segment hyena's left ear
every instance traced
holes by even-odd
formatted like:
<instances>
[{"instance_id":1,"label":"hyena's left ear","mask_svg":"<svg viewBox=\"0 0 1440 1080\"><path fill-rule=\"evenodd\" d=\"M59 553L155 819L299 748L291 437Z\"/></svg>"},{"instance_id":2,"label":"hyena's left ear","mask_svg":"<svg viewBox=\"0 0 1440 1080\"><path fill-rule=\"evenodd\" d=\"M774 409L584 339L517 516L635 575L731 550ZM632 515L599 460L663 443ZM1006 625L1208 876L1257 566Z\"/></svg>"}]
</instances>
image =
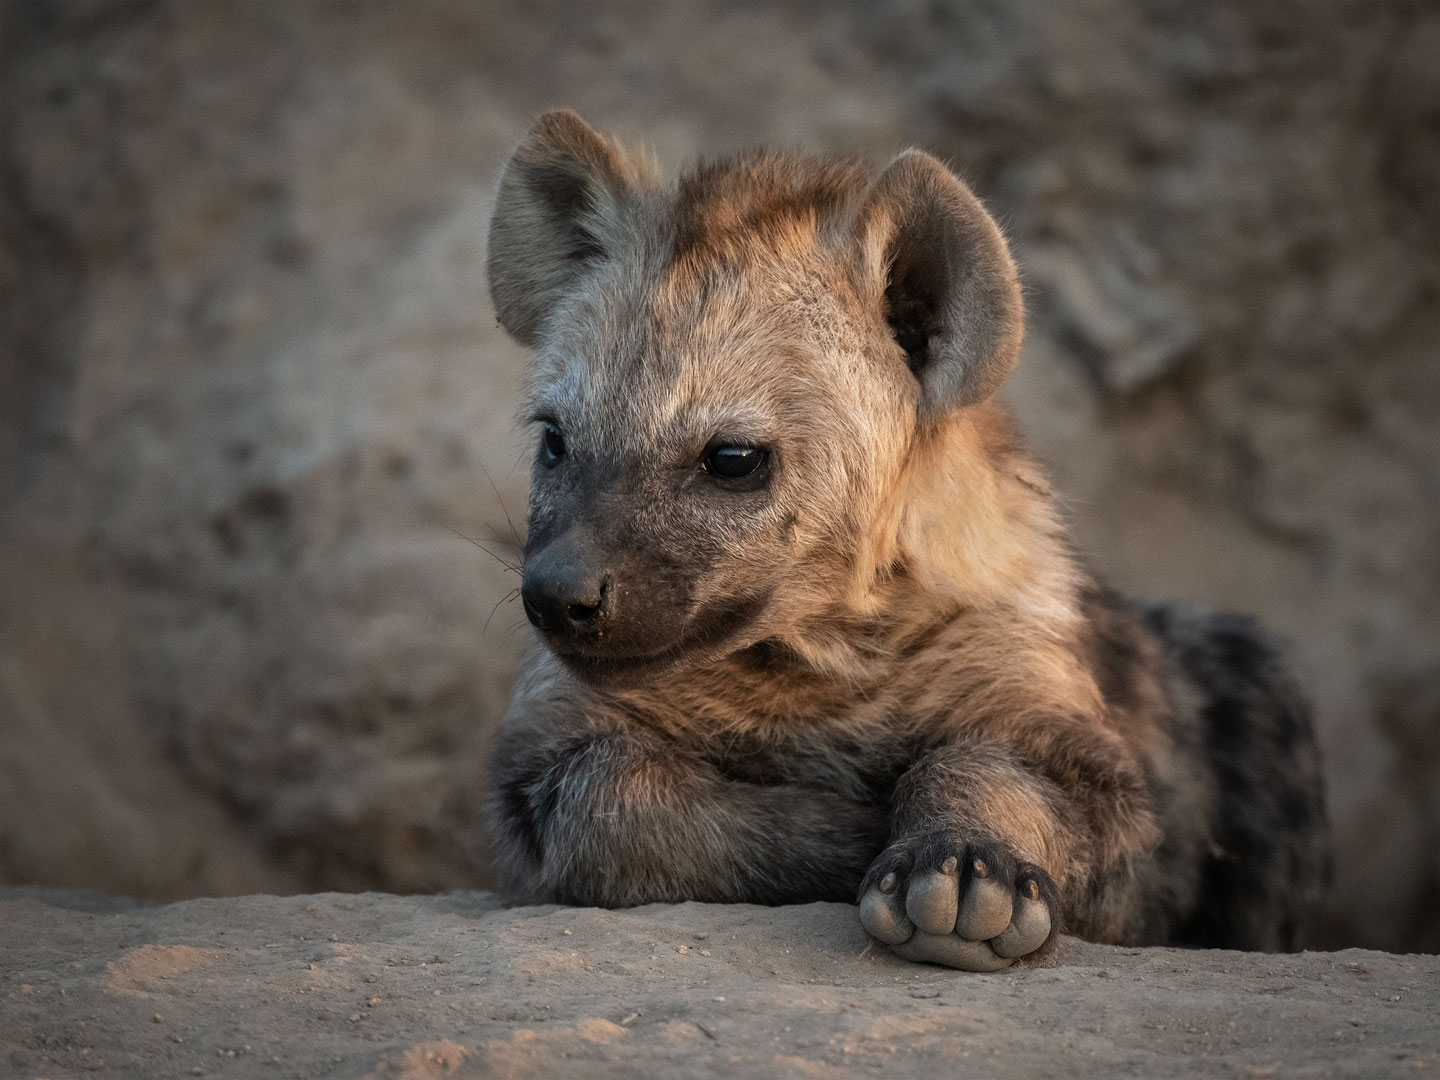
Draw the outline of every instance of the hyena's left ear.
<instances>
[{"instance_id":1,"label":"hyena's left ear","mask_svg":"<svg viewBox=\"0 0 1440 1080\"><path fill-rule=\"evenodd\" d=\"M493 301L502 326L523 345L535 345L547 315L590 263L607 255L619 232L624 209L632 202L641 178L636 167L617 146L594 131L573 111L558 108L542 115L513 152L502 170L489 234L487 272Z\"/></svg>"},{"instance_id":2,"label":"hyena's left ear","mask_svg":"<svg viewBox=\"0 0 1440 1080\"><path fill-rule=\"evenodd\" d=\"M922 389L919 408L922 420L934 421L953 409L982 401L994 392L1018 360L1023 331L1023 306L1016 268L1000 230L973 193L941 163L923 151L909 150L897 157L874 182L861 209L858 227L874 271L884 275L884 302L890 327Z\"/></svg>"}]
</instances>

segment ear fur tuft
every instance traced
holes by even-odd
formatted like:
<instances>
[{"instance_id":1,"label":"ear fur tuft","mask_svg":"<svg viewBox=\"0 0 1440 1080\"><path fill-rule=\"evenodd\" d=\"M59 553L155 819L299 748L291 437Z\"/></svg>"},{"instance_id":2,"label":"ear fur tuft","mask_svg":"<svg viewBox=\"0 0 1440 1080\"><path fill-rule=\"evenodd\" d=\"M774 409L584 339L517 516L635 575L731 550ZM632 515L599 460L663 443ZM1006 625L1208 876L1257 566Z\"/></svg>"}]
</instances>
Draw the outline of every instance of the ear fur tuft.
<instances>
[{"instance_id":1,"label":"ear fur tuft","mask_svg":"<svg viewBox=\"0 0 1440 1080\"><path fill-rule=\"evenodd\" d=\"M512 153L501 173L489 235L487 269L493 303L502 326L523 345L535 345L550 311L588 265L606 256L618 233L619 217L636 196L641 180L638 169L617 145L598 134L570 109L555 109L542 115Z\"/></svg>"},{"instance_id":2,"label":"ear fur tuft","mask_svg":"<svg viewBox=\"0 0 1440 1080\"><path fill-rule=\"evenodd\" d=\"M878 229L887 269L884 293L887 320L921 387L920 412L922 420L934 422L953 409L977 403L992 395L1018 360L1023 331L1023 306L1016 268L998 226L971 191L942 164L924 151L908 150L897 157L873 183L860 212L860 227L871 244Z\"/></svg>"}]
</instances>

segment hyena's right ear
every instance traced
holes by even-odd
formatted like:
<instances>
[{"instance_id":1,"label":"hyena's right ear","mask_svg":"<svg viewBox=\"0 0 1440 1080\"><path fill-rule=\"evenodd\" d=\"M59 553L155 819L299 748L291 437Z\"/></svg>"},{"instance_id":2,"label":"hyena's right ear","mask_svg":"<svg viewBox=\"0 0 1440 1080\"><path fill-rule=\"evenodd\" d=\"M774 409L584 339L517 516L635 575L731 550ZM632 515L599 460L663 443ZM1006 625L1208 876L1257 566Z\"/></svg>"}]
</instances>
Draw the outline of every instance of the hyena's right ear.
<instances>
[{"instance_id":1,"label":"hyena's right ear","mask_svg":"<svg viewBox=\"0 0 1440 1080\"><path fill-rule=\"evenodd\" d=\"M634 197L640 180L637 170L618 147L595 132L573 111L558 108L541 116L513 152L502 170L489 234L487 272L493 301L501 324L520 343L534 346L548 313L589 263L605 256L619 230L621 213Z\"/></svg>"},{"instance_id":2,"label":"hyena's right ear","mask_svg":"<svg viewBox=\"0 0 1440 1080\"><path fill-rule=\"evenodd\" d=\"M861 209L857 227L874 273L883 279L885 314L920 388L920 419L933 422L955 408L980 402L994 392L1018 360L1023 330L1023 307L1016 269L1001 231L973 193L940 162L925 152L911 149L898 156L874 182Z\"/></svg>"}]
</instances>

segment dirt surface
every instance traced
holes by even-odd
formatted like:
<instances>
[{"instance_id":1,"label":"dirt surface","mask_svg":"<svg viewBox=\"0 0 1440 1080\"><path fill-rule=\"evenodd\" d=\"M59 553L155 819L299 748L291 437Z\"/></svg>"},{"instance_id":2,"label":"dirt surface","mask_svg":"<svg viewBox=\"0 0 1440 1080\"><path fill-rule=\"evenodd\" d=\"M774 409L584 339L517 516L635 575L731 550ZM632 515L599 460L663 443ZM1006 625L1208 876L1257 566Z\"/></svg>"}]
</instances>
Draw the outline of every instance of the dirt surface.
<instances>
[{"instance_id":1,"label":"dirt surface","mask_svg":"<svg viewBox=\"0 0 1440 1080\"><path fill-rule=\"evenodd\" d=\"M657 905L620 912L552 907L503 909L490 894L254 896L143 907L82 892L0 889L0 1074L17 1077L114 1076L578 1076L1013 1076L1412 1077L1440 1073L1440 958L1354 950L1289 956L1102 947L1065 939L1057 967L994 975L969 975L903 962L867 943L851 907L827 903L772 909L741 905Z\"/></svg>"}]
</instances>

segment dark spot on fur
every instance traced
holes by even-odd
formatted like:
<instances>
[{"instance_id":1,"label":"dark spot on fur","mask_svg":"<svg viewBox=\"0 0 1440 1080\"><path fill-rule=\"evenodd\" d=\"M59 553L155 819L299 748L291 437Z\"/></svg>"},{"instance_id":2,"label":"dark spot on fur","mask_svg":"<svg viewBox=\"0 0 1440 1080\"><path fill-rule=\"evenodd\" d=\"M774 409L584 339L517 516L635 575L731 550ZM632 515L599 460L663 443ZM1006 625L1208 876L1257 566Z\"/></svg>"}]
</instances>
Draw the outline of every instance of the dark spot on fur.
<instances>
[{"instance_id":1,"label":"dark spot on fur","mask_svg":"<svg viewBox=\"0 0 1440 1080\"><path fill-rule=\"evenodd\" d=\"M932 622L910 637L899 642L896 648L898 656L905 659L916 657L932 647L944 632L950 628L968 609L958 605L944 617ZM959 647L962 643L956 642L952 647ZM895 573L903 572L903 567Z\"/></svg>"},{"instance_id":2,"label":"dark spot on fur","mask_svg":"<svg viewBox=\"0 0 1440 1080\"><path fill-rule=\"evenodd\" d=\"M1318 768L1307 706L1285 674L1274 646L1250 619L1227 615L1208 615L1155 609L1148 613L1149 622L1160 631L1205 700L1200 713L1203 753L1219 788L1209 823L1212 852L1203 864L1196 908L1180 927L1177 940L1189 945L1289 949L1300 944L1305 904L1324 877L1326 858L1324 809L1318 786Z\"/></svg>"},{"instance_id":3,"label":"dark spot on fur","mask_svg":"<svg viewBox=\"0 0 1440 1080\"><path fill-rule=\"evenodd\" d=\"M1304 792L1294 788L1288 788L1280 792L1278 799L1279 807L1282 818L1288 829L1298 832L1306 831L1315 825L1315 809L1311 801Z\"/></svg>"},{"instance_id":4,"label":"dark spot on fur","mask_svg":"<svg viewBox=\"0 0 1440 1080\"><path fill-rule=\"evenodd\" d=\"M1085 591L1081 598L1082 608L1087 617L1088 632L1085 644L1089 668L1107 704L1122 709L1134 709L1141 703L1140 683L1153 677L1142 637L1142 627L1132 608L1120 595L1108 589L1094 588Z\"/></svg>"},{"instance_id":5,"label":"dark spot on fur","mask_svg":"<svg viewBox=\"0 0 1440 1080\"><path fill-rule=\"evenodd\" d=\"M1211 703L1204 711L1206 740L1214 752L1221 755L1233 750L1243 742L1248 724L1247 710L1244 702L1231 698L1223 698Z\"/></svg>"},{"instance_id":6,"label":"dark spot on fur","mask_svg":"<svg viewBox=\"0 0 1440 1080\"><path fill-rule=\"evenodd\" d=\"M756 673L773 672L796 668L798 659L790 648L781 641L774 639L765 639L736 652L733 658L742 668Z\"/></svg>"}]
</instances>

